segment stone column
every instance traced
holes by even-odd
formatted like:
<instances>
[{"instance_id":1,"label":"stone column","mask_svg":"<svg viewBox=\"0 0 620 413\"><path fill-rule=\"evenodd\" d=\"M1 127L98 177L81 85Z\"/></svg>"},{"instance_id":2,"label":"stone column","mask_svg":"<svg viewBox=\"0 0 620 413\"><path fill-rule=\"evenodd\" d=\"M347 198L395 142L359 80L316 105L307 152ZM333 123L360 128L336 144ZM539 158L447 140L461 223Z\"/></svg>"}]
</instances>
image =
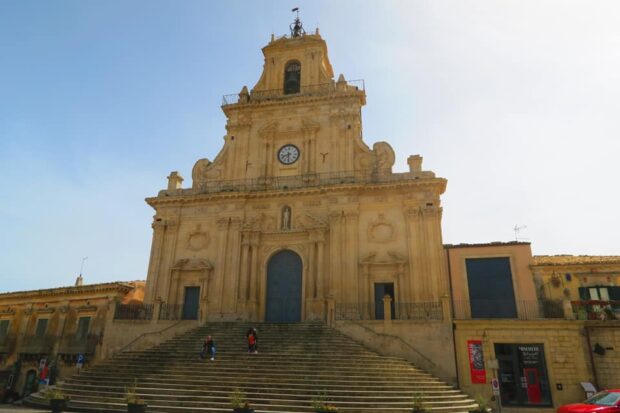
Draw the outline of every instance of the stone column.
<instances>
[{"instance_id":1,"label":"stone column","mask_svg":"<svg viewBox=\"0 0 620 413\"><path fill-rule=\"evenodd\" d=\"M145 293L144 301L147 303L151 302L157 297L159 289L159 276L161 260L161 254L164 237L164 232L165 226L162 220L156 217L152 224L153 231L152 240L152 244L149 261L146 284L148 288Z\"/></svg>"},{"instance_id":2,"label":"stone column","mask_svg":"<svg viewBox=\"0 0 620 413\"><path fill-rule=\"evenodd\" d=\"M310 240L307 244L308 248L308 273L306 276L306 281L305 283L306 289L305 295L306 299L306 303L310 299L316 298L316 280L315 269L316 265L315 260L315 253L316 243L311 233Z\"/></svg>"},{"instance_id":3,"label":"stone column","mask_svg":"<svg viewBox=\"0 0 620 413\"><path fill-rule=\"evenodd\" d=\"M229 230L229 218L222 218L217 221L218 232L220 235L220 239L218 243L218 249L215 267L215 287L217 292L218 310L221 314L223 310L224 282L226 276L227 266L227 259L226 254L228 246Z\"/></svg>"},{"instance_id":4,"label":"stone column","mask_svg":"<svg viewBox=\"0 0 620 413\"><path fill-rule=\"evenodd\" d=\"M151 324L157 324L159 321L159 315L161 310L162 304L162 300L158 299L156 299L152 302L153 306L153 316L152 314Z\"/></svg>"},{"instance_id":5,"label":"stone column","mask_svg":"<svg viewBox=\"0 0 620 413\"><path fill-rule=\"evenodd\" d=\"M324 236L321 232L320 237L317 241L317 260L316 283L316 296L321 299L325 299L324 282L325 273L324 266L324 249L325 247Z\"/></svg>"},{"instance_id":6,"label":"stone column","mask_svg":"<svg viewBox=\"0 0 620 413\"><path fill-rule=\"evenodd\" d=\"M441 304L443 316L443 321L447 323L451 323L452 321L452 316L450 300L450 296L446 293L441 296Z\"/></svg>"},{"instance_id":7,"label":"stone column","mask_svg":"<svg viewBox=\"0 0 620 413\"><path fill-rule=\"evenodd\" d=\"M250 289L249 300L255 303L258 301L257 292L258 288L257 288L259 280L257 276L258 256L258 244L254 243L251 247L250 276Z\"/></svg>"},{"instance_id":8,"label":"stone column","mask_svg":"<svg viewBox=\"0 0 620 413\"><path fill-rule=\"evenodd\" d=\"M421 222L422 222L421 210L416 205L405 209L406 219L406 228L409 256L409 285L410 297L404 301L411 302L422 301L425 284L424 280L425 276L423 262L425 259L424 254L424 247Z\"/></svg>"},{"instance_id":9,"label":"stone column","mask_svg":"<svg viewBox=\"0 0 620 413\"><path fill-rule=\"evenodd\" d=\"M249 252L250 246L249 233L244 231L241 235L242 239L241 252L241 262L239 276L238 299L243 302L247 301L247 297L248 293L247 288L249 273L248 275L249 265Z\"/></svg>"},{"instance_id":10,"label":"stone column","mask_svg":"<svg viewBox=\"0 0 620 413\"><path fill-rule=\"evenodd\" d=\"M329 327L333 327L335 322L335 301L334 297L330 295L330 296L327 297L327 323Z\"/></svg>"},{"instance_id":11,"label":"stone column","mask_svg":"<svg viewBox=\"0 0 620 413\"><path fill-rule=\"evenodd\" d=\"M387 328L392 325L392 314L391 307L392 299L389 295L385 294L383 298L384 320L384 327Z\"/></svg>"},{"instance_id":12,"label":"stone column","mask_svg":"<svg viewBox=\"0 0 620 413\"><path fill-rule=\"evenodd\" d=\"M341 251L341 227L342 215L341 211L332 211L329 216L330 222L330 276L328 279L328 295L335 297L340 295L342 273L341 260L342 256Z\"/></svg>"},{"instance_id":13,"label":"stone column","mask_svg":"<svg viewBox=\"0 0 620 413\"><path fill-rule=\"evenodd\" d=\"M202 278L200 278L201 286L200 311L200 322L203 323L207 320L208 316L208 312L209 298L208 300L209 292L209 282L211 277L211 273L213 269L210 265L203 270Z\"/></svg>"},{"instance_id":14,"label":"stone column","mask_svg":"<svg viewBox=\"0 0 620 413\"><path fill-rule=\"evenodd\" d=\"M230 226L229 243L227 249L226 259L229 269L226 273L231 275L224 278L225 292L222 298L224 302L224 312L229 313L236 312L237 308L237 301L239 282L239 271L241 243L241 233L240 231L241 219L237 217L232 217Z\"/></svg>"},{"instance_id":15,"label":"stone column","mask_svg":"<svg viewBox=\"0 0 620 413\"><path fill-rule=\"evenodd\" d=\"M251 243L250 277L250 291L249 295L250 307L250 312L254 315L254 319L257 320L258 318L258 310L257 305L260 301L258 294L258 285L260 281L258 275L258 269L259 265L258 258L258 254L260 242L259 237L259 233L255 233L252 238Z\"/></svg>"},{"instance_id":16,"label":"stone column","mask_svg":"<svg viewBox=\"0 0 620 413\"><path fill-rule=\"evenodd\" d=\"M432 281L428 287L429 299L436 300L444 294L448 293L449 289L448 277L443 246L441 231L441 224L442 208L435 206L426 206L424 210L425 225L427 237L427 241L426 245L429 276L428 279Z\"/></svg>"},{"instance_id":17,"label":"stone column","mask_svg":"<svg viewBox=\"0 0 620 413\"><path fill-rule=\"evenodd\" d=\"M346 293L342 295L346 298L346 302L355 303L359 296L358 291L358 269L359 265L358 254L358 211L347 211L345 214L345 219L346 225L344 242L346 254L344 254L344 258L346 259L344 267L345 275L345 281L342 287Z\"/></svg>"},{"instance_id":18,"label":"stone column","mask_svg":"<svg viewBox=\"0 0 620 413\"><path fill-rule=\"evenodd\" d=\"M165 237L168 244L168 251L169 249L168 257L162 256L159 269L158 270L158 277L161 277L163 271L164 272L170 275L168 281L168 288L164 291L158 291L162 294L162 298L167 299L170 303L170 290L177 287L170 278L172 277L172 268L174 264L174 260L176 253L176 246L178 235L179 226L176 219L169 219L164 222L165 228ZM166 243L165 242L161 252L167 248L165 248ZM162 280L162 284L164 284L165 280ZM174 304L176 304L175 300Z\"/></svg>"}]
</instances>

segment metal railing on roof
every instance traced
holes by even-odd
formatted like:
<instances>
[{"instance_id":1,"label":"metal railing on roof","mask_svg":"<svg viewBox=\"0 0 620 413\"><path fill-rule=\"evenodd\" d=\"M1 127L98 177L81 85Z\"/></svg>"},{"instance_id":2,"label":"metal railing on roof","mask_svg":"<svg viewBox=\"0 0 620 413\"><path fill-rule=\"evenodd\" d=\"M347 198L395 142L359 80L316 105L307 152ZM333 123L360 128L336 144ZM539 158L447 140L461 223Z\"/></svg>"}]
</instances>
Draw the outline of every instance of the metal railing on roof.
<instances>
[{"instance_id":1,"label":"metal railing on roof","mask_svg":"<svg viewBox=\"0 0 620 413\"><path fill-rule=\"evenodd\" d=\"M364 170L346 171L331 173L318 173L288 176L277 176L240 180L216 180L203 182L198 185L198 193L224 192L235 192L256 191L279 190L348 184L359 184L382 183L396 182L416 179L410 173L391 173L391 169L375 170Z\"/></svg>"},{"instance_id":2,"label":"metal railing on roof","mask_svg":"<svg viewBox=\"0 0 620 413\"><path fill-rule=\"evenodd\" d=\"M246 94L241 93L224 95L222 103L223 106L241 103L249 103L269 101L273 101L297 97L320 96L342 93L349 93L362 91L366 90L363 78L344 82L337 82L333 81L328 83L300 86L300 91L297 93L285 93L284 88L280 89L266 90L254 90Z\"/></svg>"}]
</instances>

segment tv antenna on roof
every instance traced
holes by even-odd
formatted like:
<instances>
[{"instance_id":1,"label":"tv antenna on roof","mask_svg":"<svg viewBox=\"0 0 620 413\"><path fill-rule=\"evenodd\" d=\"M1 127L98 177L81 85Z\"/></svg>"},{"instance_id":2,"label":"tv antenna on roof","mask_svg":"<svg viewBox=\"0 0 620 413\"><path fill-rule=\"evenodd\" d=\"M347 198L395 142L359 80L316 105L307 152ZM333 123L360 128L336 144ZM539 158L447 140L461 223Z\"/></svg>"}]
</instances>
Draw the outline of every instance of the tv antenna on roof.
<instances>
[{"instance_id":1,"label":"tv antenna on roof","mask_svg":"<svg viewBox=\"0 0 620 413\"><path fill-rule=\"evenodd\" d=\"M523 240L527 240L527 238L521 238L518 236L521 230L525 229L528 227L525 225L520 226L517 224L514 225L513 230L515 234L515 241Z\"/></svg>"},{"instance_id":2,"label":"tv antenna on roof","mask_svg":"<svg viewBox=\"0 0 620 413\"><path fill-rule=\"evenodd\" d=\"M306 34L305 29L304 31L303 26L299 18L299 7L292 8L292 12L296 12L296 17L293 23L290 25L291 37L298 37Z\"/></svg>"}]
</instances>

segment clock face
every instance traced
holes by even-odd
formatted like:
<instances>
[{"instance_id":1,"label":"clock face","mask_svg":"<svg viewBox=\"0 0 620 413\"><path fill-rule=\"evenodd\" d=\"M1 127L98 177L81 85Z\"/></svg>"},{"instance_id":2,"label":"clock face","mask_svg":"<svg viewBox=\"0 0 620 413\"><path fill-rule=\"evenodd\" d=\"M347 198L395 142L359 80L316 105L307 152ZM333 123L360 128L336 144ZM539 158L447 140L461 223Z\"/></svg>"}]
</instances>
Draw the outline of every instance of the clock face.
<instances>
[{"instance_id":1,"label":"clock face","mask_svg":"<svg viewBox=\"0 0 620 413\"><path fill-rule=\"evenodd\" d=\"M298 160L300 153L297 147L291 144L287 144L280 148L278 152L278 160L283 164L288 165L292 164Z\"/></svg>"}]
</instances>

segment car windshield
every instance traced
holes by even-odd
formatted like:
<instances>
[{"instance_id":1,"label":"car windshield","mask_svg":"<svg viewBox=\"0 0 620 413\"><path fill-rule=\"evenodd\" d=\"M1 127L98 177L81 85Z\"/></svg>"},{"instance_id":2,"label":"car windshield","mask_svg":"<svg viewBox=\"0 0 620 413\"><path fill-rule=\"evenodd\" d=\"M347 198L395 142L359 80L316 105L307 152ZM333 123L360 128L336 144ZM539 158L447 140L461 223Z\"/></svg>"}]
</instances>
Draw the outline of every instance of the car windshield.
<instances>
[{"instance_id":1,"label":"car windshield","mask_svg":"<svg viewBox=\"0 0 620 413\"><path fill-rule=\"evenodd\" d=\"M597 394L584 402L587 404L606 406L614 406L620 399L620 393L612 393L604 391Z\"/></svg>"}]
</instances>

